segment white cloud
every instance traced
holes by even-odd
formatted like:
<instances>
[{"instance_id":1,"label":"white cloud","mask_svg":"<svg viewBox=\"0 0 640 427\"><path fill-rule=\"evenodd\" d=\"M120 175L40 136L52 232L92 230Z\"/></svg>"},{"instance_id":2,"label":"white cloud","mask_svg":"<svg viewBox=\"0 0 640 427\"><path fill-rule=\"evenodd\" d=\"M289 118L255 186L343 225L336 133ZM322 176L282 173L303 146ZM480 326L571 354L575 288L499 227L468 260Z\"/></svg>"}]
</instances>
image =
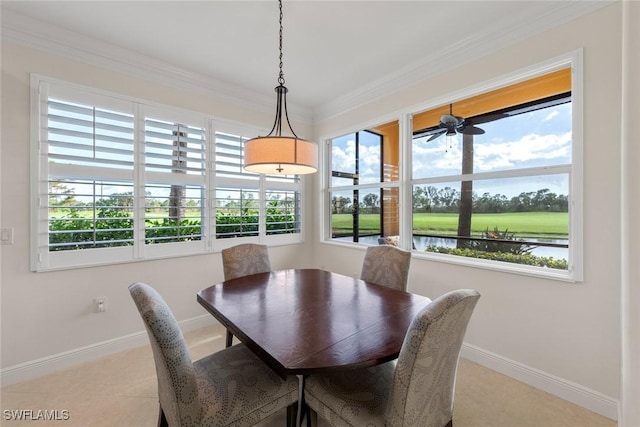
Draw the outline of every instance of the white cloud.
<instances>
[{"instance_id":1,"label":"white cloud","mask_svg":"<svg viewBox=\"0 0 640 427\"><path fill-rule=\"evenodd\" d=\"M336 171L351 171L355 170L355 140L348 140L345 147L343 148L337 145L333 145L332 150L332 169Z\"/></svg>"},{"instance_id":2,"label":"white cloud","mask_svg":"<svg viewBox=\"0 0 640 427\"><path fill-rule=\"evenodd\" d=\"M359 151L360 162L359 167L360 183L378 182L380 178L380 147L377 145L368 146L364 144L360 144ZM355 140L350 139L342 143L332 145L332 167L333 171L350 172L355 172Z\"/></svg>"},{"instance_id":3,"label":"white cloud","mask_svg":"<svg viewBox=\"0 0 640 427\"><path fill-rule=\"evenodd\" d=\"M554 134L546 135L529 134L515 141L507 141L494 144L479 144L474 147L474 170L478 172L517 167L523 163L546 163L550 160L556 159L560 162L570 161L571 149L571 132L555 135Z\"/></svg>"},{"instance_id":4,"label":"white cloud","mask_svg":"<svg viewBox=\"0 0 640 427\"><path fill-rule=\"evenodd\" d=\"M474 146L474 172L481 172L510 169L521 167L531 167L563 163L569 163L571 158L571 131L566 133L545 135L529 134L515 140L496 138L484 143L476 142ZM424 141L414 142L413 149L413 163L414 177L419 178L443 175L453 175L461 172L462 148L461 141L450 147L444 141L439 139L428 143Z\"/></svg>"},{"instance_id":5,"label":"white cloud","mask_svg":"<svg viewBox=\"0 0 640 427\"><path fill-rule=\"evenodd\" d=\"M560 114L559 113L557 110L553 110L541 121L545 122L551 120Z\"/></svg>"},{"instance_id":6,"label":"white cloud","mask_svg":"<svg viewBox=\"0 0 640 427\"><path fill-rule=\"evenodd\" d=\"M360 159L360 183L376 182L380 180L380 146L376 145L368 146L364 145L360 145L360 149L359 153Z\"/></svg>"}]
</instances>

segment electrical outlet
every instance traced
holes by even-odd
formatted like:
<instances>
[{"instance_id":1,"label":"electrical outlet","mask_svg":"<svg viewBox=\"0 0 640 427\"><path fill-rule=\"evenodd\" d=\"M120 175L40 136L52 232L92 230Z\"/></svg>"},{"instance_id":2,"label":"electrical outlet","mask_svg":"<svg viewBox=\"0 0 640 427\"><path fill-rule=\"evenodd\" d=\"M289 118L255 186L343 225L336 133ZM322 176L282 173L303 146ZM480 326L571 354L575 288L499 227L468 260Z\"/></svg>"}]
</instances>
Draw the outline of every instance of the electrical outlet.
<instances>
[{"instance_id":1,"label":"electrical outlet","mask_svg":"<svg viewBox=\"0 0 640 427\"><path fill-rule=\"evenodd\" d=\"M107 307L106 306L107 301L105 297L101 297L103 298L96 298L94 301L95 307L95 311L96 313L100 313L105 312Z\"/></svg>"}]
</instances>

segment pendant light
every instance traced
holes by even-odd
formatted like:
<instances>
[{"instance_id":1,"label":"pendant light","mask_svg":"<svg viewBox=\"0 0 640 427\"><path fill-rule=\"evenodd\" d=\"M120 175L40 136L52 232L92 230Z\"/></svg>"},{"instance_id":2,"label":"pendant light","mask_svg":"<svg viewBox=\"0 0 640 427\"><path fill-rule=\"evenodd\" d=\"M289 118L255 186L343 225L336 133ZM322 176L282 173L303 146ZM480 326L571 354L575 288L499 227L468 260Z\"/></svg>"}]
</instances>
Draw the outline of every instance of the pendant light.
<instances>
[{"instance_id":1,"label":"pendant light","mask_svg":"<svg viewBox=\"0 0 640 427\"><path fill-rule=\"evenodd\" d=\"M282 21L283 17L282 6L282 0L279 0L280 18L279 47L279 68L278 85L275 89L277 96L276 115L273 127L268 135L254 138L245 142L244 153L244 169L250 172L278 175L311 174L317 172L318 162L318 148L315 143L299 138L292 129L288 116L286 98L288 90L284 85L285 81L283 72L282 51L283 32ZM283 112L291 136L282 135L283 121Z\"/></svg>"}]
</instances>

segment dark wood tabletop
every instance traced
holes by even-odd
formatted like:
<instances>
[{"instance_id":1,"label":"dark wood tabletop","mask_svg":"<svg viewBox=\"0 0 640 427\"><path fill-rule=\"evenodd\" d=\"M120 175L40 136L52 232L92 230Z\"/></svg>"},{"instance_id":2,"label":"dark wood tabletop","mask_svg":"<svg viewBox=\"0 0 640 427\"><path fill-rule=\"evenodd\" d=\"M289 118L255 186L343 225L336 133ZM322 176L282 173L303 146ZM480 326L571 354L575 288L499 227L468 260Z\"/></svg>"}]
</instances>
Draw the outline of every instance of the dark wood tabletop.
<instances>
[{"instance_id":1,"label":"dark wood tabletop","mask_svg":"<svg viewBox=\"0 0 640 427\"><path fill-rule=\"evenodd\" d=\"M355 278L317 269L298 269L256 274L222 282L198 292L197 299L211 314L280 375L301 375L371 366L397 358L407 330L415 314L431 301L426 297L365 282Z\"/></svg>"}]
</instances>

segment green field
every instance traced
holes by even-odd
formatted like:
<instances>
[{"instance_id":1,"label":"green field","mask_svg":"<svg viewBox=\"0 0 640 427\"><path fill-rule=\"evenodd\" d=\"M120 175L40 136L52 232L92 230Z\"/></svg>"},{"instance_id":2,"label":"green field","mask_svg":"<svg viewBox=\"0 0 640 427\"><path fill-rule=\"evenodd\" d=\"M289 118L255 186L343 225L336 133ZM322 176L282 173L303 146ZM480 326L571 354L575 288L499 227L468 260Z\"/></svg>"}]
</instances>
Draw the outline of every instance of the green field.
<instances>
[{"instance_id":1,"label":"green field","mask_svg":"<svg viewBox=\"0 0 640 427\"><path fill-rule=\"evenodd\" d=\"M497 227L501 231L506 230L515 233L517 238L540 238L563 239L568 238L568 212L523 212L521 213L477 214L472 215L472 233L481 233L487 229L492 230ZM453 235L457 234L458 214L452 213L415 213L413 217L413 234L417 235L424 234ZM333 214L332 219L332 226L334 234L351 233L353 219L351 214ZM380 216L376 214L364 214L359 216L361 234L375 233L379 232Z\"/></svg>"}]
</instances>

